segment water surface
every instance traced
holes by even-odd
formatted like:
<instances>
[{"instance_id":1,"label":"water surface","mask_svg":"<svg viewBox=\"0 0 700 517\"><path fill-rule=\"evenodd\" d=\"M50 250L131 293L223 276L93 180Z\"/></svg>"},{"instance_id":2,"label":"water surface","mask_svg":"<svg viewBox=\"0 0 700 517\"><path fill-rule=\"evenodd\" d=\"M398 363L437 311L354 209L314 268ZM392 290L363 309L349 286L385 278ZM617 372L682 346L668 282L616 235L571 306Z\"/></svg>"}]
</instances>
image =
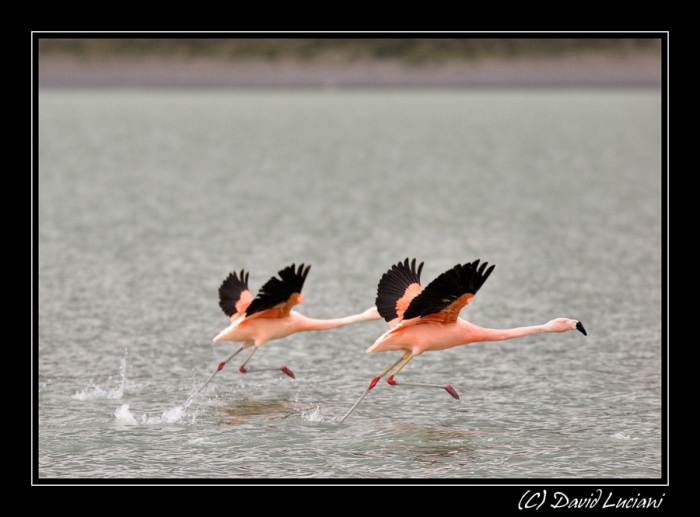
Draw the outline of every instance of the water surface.
<instances>
[{"instance_id":1,"label":"water surface","mask_svg":"<svg viewBox=\"0 0 700 517\"><path fill-rule=\"evenodd\" d=\"M34 353L38 410L38 477L49 479L465 479L660 479L662 472L662 330L661 105L658 90L346 91L45 91L39 94L38 255L38 337ZM297 379L275 372L239 374L237 357L185 408L185 400L237 346L211 340L229 321L218 306L218 287L231 270L249 269L252 292L287 264L312 264L298 311L311 317L332 318L360 312L373 305L378 280L389 267L409 256L424 262L423 285L456 264L481 259L497 268L461 316L479 325L502 328L544 323L557 316L581 319L589 333L540 334L510 341L466 346L416 357L400 374L407 381L451 383L461 395L458 402L439 390L378 385L344 424L337 423L373 378L399 356L363 352L387 327L384 321L366 322L321 333L299 334L263 345L250 364L258 368L290 366Z\"/></svg>"}]
</instances>

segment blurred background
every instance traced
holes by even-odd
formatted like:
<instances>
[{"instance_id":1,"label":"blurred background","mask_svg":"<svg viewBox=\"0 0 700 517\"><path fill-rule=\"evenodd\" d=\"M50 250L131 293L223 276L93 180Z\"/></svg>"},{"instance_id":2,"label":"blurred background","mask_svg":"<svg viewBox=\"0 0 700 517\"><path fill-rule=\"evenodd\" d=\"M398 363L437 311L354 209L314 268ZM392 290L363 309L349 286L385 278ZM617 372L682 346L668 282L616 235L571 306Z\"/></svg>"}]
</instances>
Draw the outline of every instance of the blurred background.
<instances>
[{"instance_id":1,"label":"blurred background","mask_svg":"<svg viewBox=\"0 0 700 517\"><path fill-rule=\"evenodd\" d=\"M39 67L39 86L44 87L253 87L260 86L295 87L452 86L660 86L662 41L659 33L640 38L310 38L82 38L42 37L38 39Z\"/></svg>"}]
</instances>

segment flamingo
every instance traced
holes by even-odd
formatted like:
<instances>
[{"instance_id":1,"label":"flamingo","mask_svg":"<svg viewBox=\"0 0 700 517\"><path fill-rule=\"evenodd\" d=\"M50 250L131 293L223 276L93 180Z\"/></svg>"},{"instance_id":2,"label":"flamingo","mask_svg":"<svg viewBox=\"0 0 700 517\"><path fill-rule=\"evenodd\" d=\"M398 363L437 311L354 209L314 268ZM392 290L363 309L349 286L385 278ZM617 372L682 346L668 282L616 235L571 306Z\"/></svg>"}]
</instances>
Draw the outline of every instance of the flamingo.
<instances>
[{"instance_id":1,"label":"flamingo","mask_svg":"<svg viewBox=\"0 0 700 517\"><path fill-rule=\"evenodd\" d=\"M291 264L278 272L279 278L274 276L265 283L254 298L248 287L249 272L242 269L239 274L234 271L228 275L219 288L219 304L222 310L230 319L231 323L214 338L214 342L229 341L242 343L241 347L220 363L209 379L195 392L188 399L187 406L195 394L202 390L221 369L242 350L252 348L251 352L239 368L240 373L246 373L251 371L280 370L291 378L295 378L294 373L288 367L260 369L246 369L246 365L258 348L268 341L280 339L299 332L327 330L362 321L382 319L375 306L359 314L335 319L312 319L292 310L293 306L302 303L304 296L301 291L311 266Z\"/></svg>"},{"instance_id":2,"label":"flamingo","mask_svg":"<svg viewBox=\"0 0 700 517\"><path fill-rule=\"evenodd\" d=\"M506 329L496 329L479 327L459 317L460 309L469 304L492 272L495 266L485 262L479 266L480 259L462 265L458 264L441 274L422 290L420 279L423 263L416 268L416 258L411 263L407 257L403 263L399 262L384 274L380 280L377 289L376 306L380 315L389 323L390 329L381 335L365 352L370 353L390 351L402 351L401 357L379 375L373 378L366 390L340 421L344 421L347 417L376 385L378 381L393 369L392 373L387 379L387 383L393 386L401 385L440 388L446 390L455 400L460 398L453 386L410 382L397 382L394 377L415 357L426 351L442 350L473 343L505 340L545 332L564 332L576 329L587 336L586 330L580 321L567 318L556 318L544 324Z\"/></svg>"}]
</instances>

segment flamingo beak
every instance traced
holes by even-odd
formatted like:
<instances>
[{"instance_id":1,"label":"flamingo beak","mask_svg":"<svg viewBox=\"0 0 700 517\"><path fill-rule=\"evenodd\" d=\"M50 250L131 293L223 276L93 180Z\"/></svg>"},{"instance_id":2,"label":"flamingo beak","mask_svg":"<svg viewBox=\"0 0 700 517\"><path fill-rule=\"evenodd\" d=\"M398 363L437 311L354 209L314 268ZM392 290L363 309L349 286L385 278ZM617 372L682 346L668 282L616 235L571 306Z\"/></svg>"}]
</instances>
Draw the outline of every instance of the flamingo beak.
<instances>
[{"instance_id":1,"label":"flamingo beak","mask_svg":"<svg viewBox=\"0 0 700 517\"><path fill-rule=\"evenodd\" d=\"M576 324L576 329L582 333L586 336L587 336L587 333L585 329L580 321L579 320Z\"/></svg>"}]
</instances>

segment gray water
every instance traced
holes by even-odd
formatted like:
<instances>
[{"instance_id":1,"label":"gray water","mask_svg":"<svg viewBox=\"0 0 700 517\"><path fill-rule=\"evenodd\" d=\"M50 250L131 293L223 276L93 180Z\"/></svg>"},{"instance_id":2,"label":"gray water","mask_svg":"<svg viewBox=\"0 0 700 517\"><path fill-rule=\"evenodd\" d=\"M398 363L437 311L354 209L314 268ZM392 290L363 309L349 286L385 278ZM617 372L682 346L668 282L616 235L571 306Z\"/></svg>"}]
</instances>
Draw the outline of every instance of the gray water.
<instances>
[{"instance_id":1,"label":"gray water","mask_svg":"<svg viewBox=\"0 0 700 517\"><path fill-rule=\"evenodd\" d=\"M37 427L36 476L47 479L466 479L660 479L662 472L662 344L662 213L661 96L659 90L343 91L44 91L39 94L38 253L38 312L33 359ZM237 357L185 408L185 401L238 345L211 341L229 322L218 306L218 287L229 272L246 268L252 292L288 264L312 264L298 311L316 319L346 316L372 307L380 275L407 256L424 262L423 285L456 264L481 259L497 267L461 317L481 326L502 328L545 323L556 316L580 319L589 333L538 334L509 341L469 345L418 356L399 375L406 381L452 384L460 394L459 402L440 390L378 384L346 422L337 423L374 377L399 357L397 353L365 354L365 350L388 327L384 321L370 321L319 333L304 333L264 344L249 365L260 368L289 366L296 380L275 371L240 374Z\"/></svg>"}]
</instances>

